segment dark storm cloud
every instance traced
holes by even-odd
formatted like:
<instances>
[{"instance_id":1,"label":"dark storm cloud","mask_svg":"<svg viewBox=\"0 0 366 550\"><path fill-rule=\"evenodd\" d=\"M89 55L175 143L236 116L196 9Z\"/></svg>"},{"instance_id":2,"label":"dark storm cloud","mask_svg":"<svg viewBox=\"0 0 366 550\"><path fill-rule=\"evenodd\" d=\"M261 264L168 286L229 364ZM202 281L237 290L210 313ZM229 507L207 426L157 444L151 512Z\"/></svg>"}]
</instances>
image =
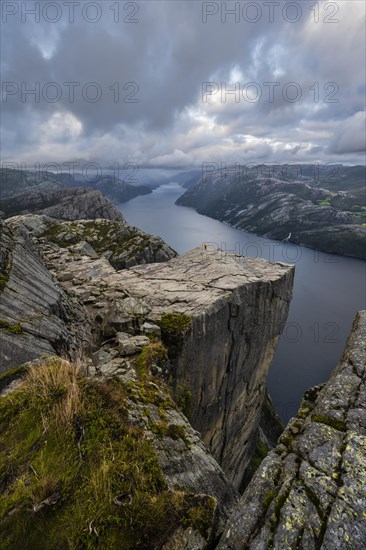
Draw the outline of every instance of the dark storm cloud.
<instances>
[{"instance_id":1,"label":"dark storm cloud","mask_svg":"<svg viewBox=\"0 0 366 550\"><path fill-rule=\"evenodd\" d=\"M39 23L29 16L24 24L20 20L20 10L2 23L2 81L30 89L39 83L41 92L39 103L29 95L22 98L19 90L2 102L5 148L5 158L21 160L25 158L64 160L79 157L113 160L118 156L152 166L190 165L219 156L233 160L240 152L247 158L280 157L284 155L301 160L325 152L324 161L335 154L356 157L363 147L359 129L364 103L364 53L362 49L364 14L364 2L333 2L339 8L338 23L326 24L324 2L319 2L320 23L314 23L315 14L309 10L314 2L301 2L302 16L297 23L287 22L282 10L289 4L282 1L271 24L263 2L255 2L262 10L262 16L255 24L244 21L241 13L238 23L228 14L226 24L221 21L221 2L157 1L135 3L139 9L136 23L114 22L111 7L117 3L107 1L94 3L101 7L102 17L95 23L87 22L80 12L88 1L75 4L75 22L69 23L65 2L58 1L63 16L57 23L50 23L41 15ZM208 81L231 88L238 79L242 88L248 82L258 83L262 94L261 100L255 103L245 100L242 89L237 104L233 95L226 95L226 102L221 101L221 90L202 102L202 84ZM294 86L288 88L288 83L295 83L301 89L301 100L291 101ZM131 9L121 1L120 20ZM219 12L208 16L205 24L202 19L202 10L213 11ZM269 95L268 82L275 83L273 99ZM102 96L95 102L90 101L99 90ZM21 6L22 2L6 2L8 6ZM51 101L58 89L62 95ZM35 2L27 1L27 7L34 7ZM230 10L236 2L226 2ZM290 5L287 18L293 18ZM325 102L328 96L338 102ZM73 82L74 97L72 102L71 86ZM322 121L317 128L312 122Z\"/></svg>"}]
</instances>

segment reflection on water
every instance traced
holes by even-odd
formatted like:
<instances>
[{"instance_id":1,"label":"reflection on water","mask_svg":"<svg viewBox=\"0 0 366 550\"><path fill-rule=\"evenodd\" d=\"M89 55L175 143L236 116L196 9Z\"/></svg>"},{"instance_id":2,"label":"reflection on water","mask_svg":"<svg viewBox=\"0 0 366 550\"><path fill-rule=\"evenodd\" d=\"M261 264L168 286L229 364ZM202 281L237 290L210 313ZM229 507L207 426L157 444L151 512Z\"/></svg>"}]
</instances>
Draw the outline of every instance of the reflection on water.
<instances>
[{"instance_id":1,"label":"reflection on water","mask_svg":"<svg viewBox=\"0 0 366 550\"><path fill-rule=\"evenodd\" d=\"M270 370L268 382L271 396L280 415L286 420L295 414L304 392L310 387L326 381L339 360L356 311L366 308L366 262L354 259L332 255L296 245L266 239L233 228L223 223L199 214L190 208L177 206L173 203L185 191L178 184L163 185L149 195L142 196L119 206L128 222L150 233L160 236L179 253L184 253L204 243L211 244L228 252L294 264L296 265L294 292L287 323Z\"/></svg>"}]
</instances>

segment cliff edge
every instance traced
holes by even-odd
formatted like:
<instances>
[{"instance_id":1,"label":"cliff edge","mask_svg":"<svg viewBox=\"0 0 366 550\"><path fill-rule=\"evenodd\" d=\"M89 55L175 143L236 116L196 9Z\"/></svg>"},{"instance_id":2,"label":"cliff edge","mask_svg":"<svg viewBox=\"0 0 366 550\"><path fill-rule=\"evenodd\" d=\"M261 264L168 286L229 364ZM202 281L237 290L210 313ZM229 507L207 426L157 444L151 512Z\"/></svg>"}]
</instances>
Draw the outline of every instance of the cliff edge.
<instances>
[{"instance_id":1,"label":"cliff edge","mask_svg":"<svg viewBox=\"0 0 366 550\"><path fill-rule=\"evenodd\" d=\"M147 324L157 327L169 352L170 367L162 374L179 398L186 401L186 413L194 428L200 432L204 441L237 489L241 486L244 473L253 455L252 438L259 425L262 407L266 397L266 380L267 372L286 319L292 292L294 269L286 264L275 264L256 259L237 257L215 249L209 250L200 247L184 255L165 262L137 266L118 273L104 257L73 256L67 248L57 251L42 244L46 264L68 293L74 294L87 308L90 317L100 329L100 340L114 337L119 333L140 335Z\"/></svg>"}]
</instances>

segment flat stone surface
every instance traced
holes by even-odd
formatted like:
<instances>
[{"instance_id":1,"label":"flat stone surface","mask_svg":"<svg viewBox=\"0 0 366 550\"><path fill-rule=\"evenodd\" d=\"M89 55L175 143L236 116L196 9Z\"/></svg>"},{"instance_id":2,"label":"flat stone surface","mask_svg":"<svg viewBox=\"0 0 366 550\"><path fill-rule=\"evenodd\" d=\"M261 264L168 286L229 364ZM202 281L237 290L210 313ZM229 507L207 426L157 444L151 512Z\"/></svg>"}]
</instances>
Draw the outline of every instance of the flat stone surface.
<instances>
[{"instance_id":1,"label":"flat stone surface","mask_svg":"<svg viewBox=\"0 0 366 550\"><path fill-rule=\"evenodd\" d=\"M27 227L47 269L54 275L68 295L83 306L93 326L94 338L102 342L122 331L136 337L144 333L143 325L147 323L157 325L165 313L181 313L191 317L190 328L183 334L171 360L171 369L163 374L173 388L189 398L189 420L236 487L240 486L245 471L252 457L253 449L249 443L258 429L262 406L266 397L265 381L270 364L285 323L292 293L294 270L292 266L228 254L210 247L199 247L184 255L162 263L148 263L117 271L103 254L96 258L75 251L75 244L82 253L83 242L87 242L98 252L108 252L117 241L109 237L118 233L118 250L114 250L113 261L118 263L118 254L130 252L123 249L126 236L145 246L159 247L161 243L122 222L99 219L93 220L59 221L43 216L30 215L8 220L9 226ZM142 346L134 344L127 349L123 343L119 353L131 355L139 351ZM116 366L112 359L103 370L114 371ZM136 246L132 245L131 254L135 255Z\"/></svg>"}]
</instances>

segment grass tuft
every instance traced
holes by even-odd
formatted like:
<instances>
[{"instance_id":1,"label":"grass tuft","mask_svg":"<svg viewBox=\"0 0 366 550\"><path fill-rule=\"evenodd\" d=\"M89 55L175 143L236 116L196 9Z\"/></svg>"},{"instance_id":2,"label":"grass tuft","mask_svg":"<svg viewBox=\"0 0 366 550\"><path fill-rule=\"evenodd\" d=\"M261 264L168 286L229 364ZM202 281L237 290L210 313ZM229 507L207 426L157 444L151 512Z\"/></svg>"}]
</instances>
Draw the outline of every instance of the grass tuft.
<instances>
[{"instance_id":1,"label":"grass tuft","mask_svg":"<svg viewBox=\"0 0 366 550\"><path fill-rule=\"evenodd\" d=\"M2 320L0 320L0 330L4 330L10 333L15 334L20 334L23 332L23 328L19 323L14 325L12 325L6 321Z\"/></svg>"},{"instance_id":2,"label":"grass tuft","mask_svg":"<svg viewBox=\"0 0 366 550\"><path fill-rule=\"evenodd\" d=\"M130 389L119 379L97 381L84 377L80 369L56 357L44 359L41 364L28 368L18 387L0 399L0 429L3 437L0 446L0 476L1 480L0 509L2 548L14 550L27 548L49 550L68 548L141 549L161 548L179 525L184 527L188 525L208 536L214 515L214 498L204 495L205 502L177 490L167 488L153 445L146 437L143 429L130 424L128 420L127 405ZM144 380L136 383L137 389L147 400L151 398L163 406L156 385ZM184 438L184 428L174 424L163 425L164 435L175 439Z\"/></svg>"},{"instance_id":3,"label":"grass tuft","mask_svg":"<svg viewBox=\"0 0 366 550\"><path fill-rule=\"evenodd\" d=\"M161 339L168 349L169 358L174 359L179 354L182 349L186 335L192 327L192 320L191 316L185 314L169 313L165 313L161 318L160 322L158 323L161 329Z\"/></svg>"}]
</instances>

